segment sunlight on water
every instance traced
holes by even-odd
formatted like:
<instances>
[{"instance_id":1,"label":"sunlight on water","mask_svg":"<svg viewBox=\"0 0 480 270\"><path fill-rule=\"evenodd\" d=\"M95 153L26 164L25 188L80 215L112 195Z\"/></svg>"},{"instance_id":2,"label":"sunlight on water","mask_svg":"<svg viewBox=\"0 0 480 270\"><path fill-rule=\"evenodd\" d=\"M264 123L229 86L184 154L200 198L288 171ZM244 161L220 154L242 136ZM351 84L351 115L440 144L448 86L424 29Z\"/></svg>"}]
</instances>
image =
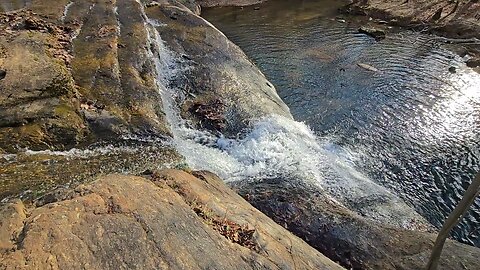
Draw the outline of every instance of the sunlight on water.
<instances>
[{"instance_id":1,"label":"sunlight on water","mask_svg":"<svg viewBox=\"0 0 480 270\"><path fill-rule=\"evenodd\" d=\"M425 222L416 212L387 190L371 181L353 167L354 154L333 144L327 139L319 139L307 125L283 117L272 115L257 120L249 132L239 139L233 140L215 136L205 131L194 130L180 115L178 102L183 99L180 89L170 83L175 77L191 67L187 66L181 58L167 48L155 27L166 27L161 22L149 20L149 38L152 45L151 55L154 59L158 75L157 82L162 98L164 108L174 136L175 147L185 158L190 167L214 172L227 181L241 181L282 178L294 181L308 181L327 191L338 201L361 214L379 221L406 228L411 228L413 223Z\"/></svg>"},{"instance_id":2,"label":"sunlight on water","mask_svg":"<svg viewBox=\"0 0 480 270\"><path fill-rule=\"evenodd\" d=\"M357 174L389 190L413 207L438 228L459 200L480 166L480 75L468 68L460 57L446 49L443 42L438 37L400 29L392 31L384 40L379 41L358 32L359 24L356 18L346 18L346 23L340 22L334 15L330 17L327 10L336 10L324 1L269 1L259 10L232 8L217 8L204 10L204 16L208 19L246 52L275 85L282 99L286 102L297 121L304 121L321 138L326 137L335 148L354 153L351 166ZM480 201L478 198L472 209L452 234L454 238L466 243L480 245ZM344 184L342 179L357 179L357 176L340 177L332 176L340 187ZM315 17L310 16L316 9L326 13ZM374 71L362 68L360 63L374 67Z\"/></svg>"}]
</instances>

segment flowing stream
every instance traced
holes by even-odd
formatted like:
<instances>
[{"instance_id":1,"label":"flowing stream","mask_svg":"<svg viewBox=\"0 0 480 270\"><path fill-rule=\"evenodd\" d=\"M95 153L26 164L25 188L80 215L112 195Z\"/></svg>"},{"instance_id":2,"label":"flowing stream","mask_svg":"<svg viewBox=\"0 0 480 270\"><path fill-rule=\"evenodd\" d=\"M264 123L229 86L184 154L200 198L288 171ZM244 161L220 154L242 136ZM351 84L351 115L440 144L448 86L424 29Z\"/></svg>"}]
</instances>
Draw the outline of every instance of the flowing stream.
<instances>
[{"instance_id":1,"label":"flowing stream","mask_svg":"<svg viewBox=\"0 0 480 270\"><path fill-rule=\"evenodd\" d=\"M245 51L276 86L279 94L290 108L296 120L306 123L319 138L328 138L330 151L341 157L349 153L352 169L400 197L438 228L460 198L480 166L480 75L465 66L461 58L444 48L438 37L408 31L396 30L384 40L378 42L366 35L358 33L357 18L335 18L336 1L272 1L262 5L257 11L254 7L238 8L219 8L204 10L203 15ZM453 237L463 242L480 246L480 198L472 209L453 233ZM375 71L364 68L363 63L373 67Z\"/></svg>"},{"instance_id":2,"label":"flowing stream","mask_svg":"<svg viewBox=\"0 0 480 270\"><path fill-rule=\"evenodd\" d=\"M145 15L151 46L151 56L155 63L158 75L157 80L167 118L173 133L175 148L184 156L188 165L194 169L208 170L217 174L226 181L238 181L286 178L292 181L308 181L329 194L332 199L368 218L405 228L414 228L424 220L400 199L385 188L375 183L353 167L356 155L346 147L340 148L327 137L318 137L306 124L279 116L271 115L257 120L250 131L241 138L236 140L215 136L205 131L194 130L180 115L179 106L183 98L181 87L171 83L190 68L181 56L171 51L162 39L156 28L168 26L161 22L149 19Z\"/></svg>"}]
</instances>

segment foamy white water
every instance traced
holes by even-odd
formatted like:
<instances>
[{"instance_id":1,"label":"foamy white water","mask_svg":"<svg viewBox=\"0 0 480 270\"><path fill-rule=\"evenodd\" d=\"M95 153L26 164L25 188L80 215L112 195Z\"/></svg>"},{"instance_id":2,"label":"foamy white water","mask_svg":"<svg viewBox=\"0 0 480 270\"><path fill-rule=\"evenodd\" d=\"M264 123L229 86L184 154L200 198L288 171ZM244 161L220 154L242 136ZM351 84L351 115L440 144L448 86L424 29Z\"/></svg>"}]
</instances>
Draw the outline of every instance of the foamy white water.
<instances>
[{"instance_id":1,"label":"foamy white water","mask_svg":"<svg viewBox=\"0 0 480 270\"><path fill-rule=\"evenodd\" d=\"M353 162L356 156L352 151L338 147L325 138L317 138L310 128L304 124L277 115L273 115L257 119L250 132L241 139L234 140L215 136L207 132L189 128L188 122L181 118L177 102L183 99L181 89L177 89L169 83L178 75L189 68L182 59L167 47L156 28L167 26L161 22L151 20L144 14L151 44L154 49L150 52L157 70L157 84L162 97L164 109L173 134L175 147L185 158L189 166L197 170L208 170L214 172L226 181L240 181L270 178L282 178L294 181L308 181L325 190L341 203L360 214L379 221L406 228L413 228L416 223L427 223L424 219L397 197L384 188L376 184L355 169Z\"/></svg>"}]
</instances>

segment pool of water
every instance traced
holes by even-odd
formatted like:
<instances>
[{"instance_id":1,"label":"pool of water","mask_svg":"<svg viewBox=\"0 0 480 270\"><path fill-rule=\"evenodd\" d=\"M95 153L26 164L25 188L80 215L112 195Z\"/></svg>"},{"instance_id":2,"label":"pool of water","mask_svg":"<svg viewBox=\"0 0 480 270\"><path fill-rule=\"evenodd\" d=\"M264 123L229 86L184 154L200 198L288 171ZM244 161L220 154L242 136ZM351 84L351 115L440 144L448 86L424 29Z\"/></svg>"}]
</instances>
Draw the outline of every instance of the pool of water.
<instances>
[{"instance_id":1,"label":"pool of water","mask_svg":"<svg viewBox=\"0 0 480 270\"><path fill-rule=\"evenodd\" d=\"M444 219L459 200L480 167L480 75L465 66L461 58L445 48L438 37L396 29L383 40L378 42L366 35L358 33L359 22L357 18L335 18L339 1L296 1L276 0L255 7L235 8L216 8L203 10L203 16L220 29L250 57L276 86L279 94L290 108L296 120L307 123L319 137L328 137L335 147L354 149L356 168L375 182L387 188L400 197L436 226L440 227ZM480 199L477 199L472 209L452 234L455 239L480 247Z\"/></svg>"}]
</instances>

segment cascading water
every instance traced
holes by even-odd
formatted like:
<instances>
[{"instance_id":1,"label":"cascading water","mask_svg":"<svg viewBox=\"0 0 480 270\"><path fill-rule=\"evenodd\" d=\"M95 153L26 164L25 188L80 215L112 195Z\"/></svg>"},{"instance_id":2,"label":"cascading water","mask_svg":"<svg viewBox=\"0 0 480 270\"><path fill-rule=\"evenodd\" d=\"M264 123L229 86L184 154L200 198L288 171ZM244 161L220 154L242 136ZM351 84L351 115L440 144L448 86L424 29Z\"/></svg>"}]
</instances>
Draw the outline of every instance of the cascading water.
<instances>
[{"instance_id":1,"label":"cascading water","mask_svg":"<svg viewBox=\"0 0 480 270\"><path fill-rule=\"evenodd\" d=\"M189 127L189 123L180 117L179 104L183 98L181 89L177 89L171 82L178 76L190 68L183 59L167 48L156 28L167 26L161 22L150 19L144 14L148 31L152 58L157 70L157 84L162 97L164 109L173 134L175 147L185 158L189 166L195 169L209 170L217 174L226 181L232 181L285 177L313 183L331 194L333 198L365 216L401 227L409 228L421 218L410 208L399 199L382 187L374 183L353 168L355 155L352 151L338 147L329 142L328 138L319 138L304 124L280 116L272 115L257 120L250 132L240 139L235 140L215 136L205 131L200 131Z\"/></svg>"}]
</instances>

